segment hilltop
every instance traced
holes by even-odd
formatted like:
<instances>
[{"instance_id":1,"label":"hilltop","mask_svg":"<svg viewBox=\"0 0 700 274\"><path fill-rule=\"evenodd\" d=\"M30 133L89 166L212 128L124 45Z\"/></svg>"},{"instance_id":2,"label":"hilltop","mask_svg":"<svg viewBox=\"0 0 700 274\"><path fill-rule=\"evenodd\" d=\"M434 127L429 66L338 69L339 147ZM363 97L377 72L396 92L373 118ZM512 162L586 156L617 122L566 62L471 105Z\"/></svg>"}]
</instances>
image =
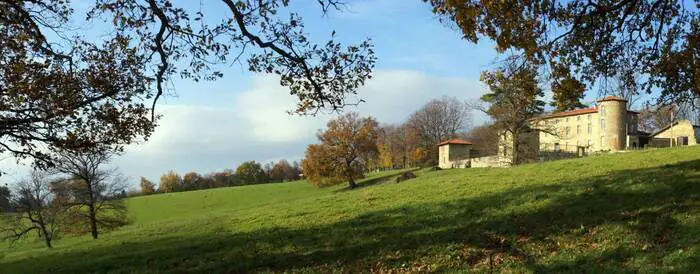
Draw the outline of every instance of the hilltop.
<instances>
[{"instance_id":1,"label":"hilltop","mask_svg":"<svg viewBox=\"0 0 700 274\"><path fill-rule=\"evenodd\" d=\"M700 146L619 153L500 169L459 169L438 171L420 170L417 178L396 184L393 179L400 171L370 174L355 191L340 186L318 189L303 181L187 192L131 198L127 200L132 224L92 240L87 237L68 237L56 241L54 250L44 249L40 242L23 242L10 248L0 246L0 267L4 273L147 272L166 272L321 271L438 271L464 269L481 271L542 272L668 272L691 272L700 268Z\"/></svg>"}]
</instances>

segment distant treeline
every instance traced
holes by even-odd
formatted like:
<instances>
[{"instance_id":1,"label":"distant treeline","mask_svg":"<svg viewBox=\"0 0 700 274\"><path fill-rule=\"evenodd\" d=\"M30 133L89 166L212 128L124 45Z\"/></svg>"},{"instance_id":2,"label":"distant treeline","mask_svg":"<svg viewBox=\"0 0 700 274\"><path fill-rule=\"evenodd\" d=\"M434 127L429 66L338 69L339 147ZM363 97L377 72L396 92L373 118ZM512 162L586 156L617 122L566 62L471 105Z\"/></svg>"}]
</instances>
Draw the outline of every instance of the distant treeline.
<instances>
[{"instance_id":1,"label":"distant treeline","mask_svg":"<svg viewBox=\"0 0 700 274\"><path fill-rule=\"evenodd\" d=\"M283 159L275 163L273 162L263 165L254 161L248 161L243 163L234 170L229 169L219 172L208 173L203 175L196 172L190 172L181 176L174 171L170 171L162 175L158 185L144 177L140 178L140 190L129 193L129 196L145 195L196 190L225 187L292 181L300 179L301 173L299 163L295 161L291 164L286 160Z\"/></svg>"}]
</instances>

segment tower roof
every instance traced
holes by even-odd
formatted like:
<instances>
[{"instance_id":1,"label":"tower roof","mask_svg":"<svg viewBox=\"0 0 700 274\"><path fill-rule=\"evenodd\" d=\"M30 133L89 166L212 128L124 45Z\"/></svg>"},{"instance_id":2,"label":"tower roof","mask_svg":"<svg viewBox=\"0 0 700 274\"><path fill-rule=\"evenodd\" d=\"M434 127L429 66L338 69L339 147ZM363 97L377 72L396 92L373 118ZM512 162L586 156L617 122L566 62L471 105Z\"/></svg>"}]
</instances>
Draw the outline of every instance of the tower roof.
<instances>
[{"instance_id":1,"label":"tower roof","mask_svg":"<svg viewBox=\"0 0 700 274\"><path fill-rule=\"evenodd\" d=\"M623 98L616 96L607 96L599 100L598 101L598 102L611 101L622 101L627 102L627 100Z\"/></svg>"}]
</instances>

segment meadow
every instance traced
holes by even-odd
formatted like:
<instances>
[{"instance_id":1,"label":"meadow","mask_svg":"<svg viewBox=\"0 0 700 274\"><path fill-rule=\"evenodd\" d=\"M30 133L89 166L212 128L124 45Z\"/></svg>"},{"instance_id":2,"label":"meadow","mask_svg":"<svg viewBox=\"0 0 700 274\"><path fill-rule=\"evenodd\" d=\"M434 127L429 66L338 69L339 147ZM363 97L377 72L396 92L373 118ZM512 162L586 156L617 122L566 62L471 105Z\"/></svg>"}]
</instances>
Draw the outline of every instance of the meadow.
<instances>
[{"instance_id":1,"label":"meadow","mask_svg":"<svg viewBox=\"0 0 700 274\"><path fill-rule=\"evenodd\" d=\"M0 243L0 273L71 273L94 272L120 273L185 272L328 272L386 271L403 272L467 270L479 272L672 272L693 272L700 268L700 146L609 154L502 169L418 170L418 178L398 183L393 180L401 171L370 173L357 190L347 190L344 185L318 189L303 181L127 198L131 224L93 240L88 237L65 237L56 241L54 250L45 249L38 240L27 239L14 245Z\"/></svg>"}]
</instances>

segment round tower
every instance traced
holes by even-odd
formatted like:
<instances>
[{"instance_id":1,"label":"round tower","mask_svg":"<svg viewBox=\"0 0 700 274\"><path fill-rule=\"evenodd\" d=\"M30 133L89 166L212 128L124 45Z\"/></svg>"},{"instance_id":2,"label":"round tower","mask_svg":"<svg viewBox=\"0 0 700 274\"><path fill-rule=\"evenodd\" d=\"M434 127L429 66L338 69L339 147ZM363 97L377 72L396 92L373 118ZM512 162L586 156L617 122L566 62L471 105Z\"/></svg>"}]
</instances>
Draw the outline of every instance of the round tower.
<instances>
[{"instance_id":1,"label":"round tower","mask_svg":"<svg viewBox=\"0 0 700 274\"><path fill-rule=\"evenodd\" d=\"M601 150L621 150L625 149L627 131L626 133L627 102L625 99L614 96L607 96L599 101L599 119Z\"/></svg>"}]
</instances>

